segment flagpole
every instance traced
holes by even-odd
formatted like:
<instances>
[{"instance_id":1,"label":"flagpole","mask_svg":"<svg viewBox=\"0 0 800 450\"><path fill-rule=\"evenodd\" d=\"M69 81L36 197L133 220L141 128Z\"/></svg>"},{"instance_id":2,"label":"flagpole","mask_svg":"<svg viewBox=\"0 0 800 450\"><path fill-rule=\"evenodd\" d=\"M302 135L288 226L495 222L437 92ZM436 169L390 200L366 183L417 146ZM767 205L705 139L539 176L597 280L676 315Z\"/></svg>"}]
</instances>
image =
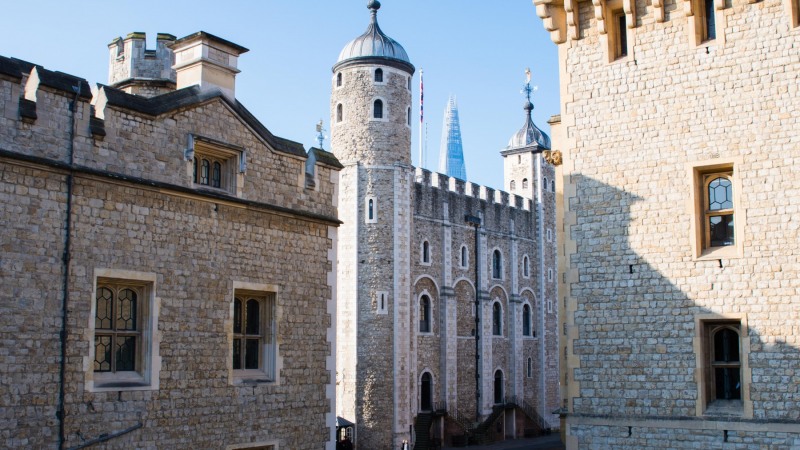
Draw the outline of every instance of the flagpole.
<instances>
[{"instance_id":1,"label":"flagpole","mask_svg":"<svg viewBox=\"0 0 800 450\"><path fill-rule=\"evenodd\" d=\"M424 69L420 68L420 116L419 139L419 167L424 168L423 134L424 134L424 106L423 83L423 70Z\"/></svg>"}]
</instances>

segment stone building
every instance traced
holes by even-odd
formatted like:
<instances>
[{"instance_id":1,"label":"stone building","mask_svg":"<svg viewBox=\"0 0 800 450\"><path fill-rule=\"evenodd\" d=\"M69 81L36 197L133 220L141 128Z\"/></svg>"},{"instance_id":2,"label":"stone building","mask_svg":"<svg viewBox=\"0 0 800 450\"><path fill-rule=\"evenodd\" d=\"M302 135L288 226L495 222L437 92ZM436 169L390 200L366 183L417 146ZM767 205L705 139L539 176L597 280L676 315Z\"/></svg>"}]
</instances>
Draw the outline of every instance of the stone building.
<instances>
[{"instance_id":1,"label":"stone building","mask_svg":"<svg viewBox=\"0 0 800 450\"><path fill-rule=\"evenodd\" d=\"M335 293L338 161L329 153L312 148L309 155L300 144L275 136L235 99L236 60L245 48L202 32L179 39L159 33L157 50L146 50L144 34L134 33L110 43L110 86L99 85L94 95L85 80L12 58L0 57L0 215L2 225L0 269L0 448L79 448L103 441L104 448L334 449Z\"/></svg>"},{"instance_id":2,"label":"stone building","mask_svg":"<svg viewBox=\"0 0 800 450\"><path fill-rule=\"evenodd\" d=\"M555 268L554 193L552 189L553 167L543 161L542 152L549 147L549 139L532 126L529 112L524 126L503 152L509 176L521 187L513 195L411 166L411 128L412 80L415 69L402 46L382 32L377 23L378 1L370 1L371 21L365 33L346 44L333 68L331 108L332 151L341 163L337 210L343 223L339 230L337 297L337 415L355 424L355 441L360 449L398 449L404 439L423 449L435 438L450 444L467 438L501 440L557 426L551 411L558 407L557 320Z\"/></svg>"},{"instance_id":3,"label":"stone building","mask_svg":"<svg viewBox=\"0 0 800 450\"><path fill-rule=\"evenodd\" d=\"M557 179L561 224L559 228L563 333L562 387L567 448L645 449L650 448L800 448L800 210L800 182L797 165L800 160L800 27L798 0L694 0L639 2L627 0L564 1L536 0L536 9L559 49L562 115L553 119L554 148L564 156Z\"/></svg>"}]
</instances>

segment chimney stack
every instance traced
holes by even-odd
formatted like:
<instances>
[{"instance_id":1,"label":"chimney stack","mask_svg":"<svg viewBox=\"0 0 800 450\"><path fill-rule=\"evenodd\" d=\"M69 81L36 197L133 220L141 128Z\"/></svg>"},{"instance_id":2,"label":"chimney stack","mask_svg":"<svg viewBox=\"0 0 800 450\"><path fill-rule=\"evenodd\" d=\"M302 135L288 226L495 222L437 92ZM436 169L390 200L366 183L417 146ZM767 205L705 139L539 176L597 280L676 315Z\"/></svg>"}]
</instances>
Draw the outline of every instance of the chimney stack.
<instances>
[{"instance_id":1,"label":"chimney stack","mask_svg":"<svg viewBox=\"0 0 800 450\"><path fill-rule=\"evenodd\" d=\"M240 72L237 68L238 56L248 51L248 49L205 32L201 31L177 40L170 46L175 56L175 64L172 68L176 71L177 81L177 90L194 85L198 85L203 89L209 89L218 88L231 99L235 99L235 75Z\"/></svg>"}]
</instances>

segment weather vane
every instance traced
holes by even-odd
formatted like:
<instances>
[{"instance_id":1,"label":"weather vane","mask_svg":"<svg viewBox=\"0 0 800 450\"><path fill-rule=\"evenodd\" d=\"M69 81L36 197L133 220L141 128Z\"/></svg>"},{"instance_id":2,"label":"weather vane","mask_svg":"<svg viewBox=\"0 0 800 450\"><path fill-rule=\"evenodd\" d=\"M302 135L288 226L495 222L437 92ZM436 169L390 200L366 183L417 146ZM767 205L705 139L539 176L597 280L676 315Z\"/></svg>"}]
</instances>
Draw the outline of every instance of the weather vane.
<instances>
[{"instance_id":1,"label":"weather vane","mask_svg":"<svg viewBox=\"0 0 800 450\"><path fill-rule=\"evenodd\" d=\"M323 126L323 121L321 118L319 122L316 126L317 136L317 140L319 144L319 149L324 150L323 145L324 141L327 137L323 132L327 131Z\"/></svg>"},{"instance_id":2,"label":"weather vane","mask_svg":"<svg viewBox=\"0 0 800 450\"><path fill-rule=\"evenodd\" d=\"M531 72L530 68L526 68L525 72L526 76L526 83L521 91L521 93L525 94L530 103L532 93L538 91L538 86L530 86L531 76Z\"/></svg>"}]
</instances>

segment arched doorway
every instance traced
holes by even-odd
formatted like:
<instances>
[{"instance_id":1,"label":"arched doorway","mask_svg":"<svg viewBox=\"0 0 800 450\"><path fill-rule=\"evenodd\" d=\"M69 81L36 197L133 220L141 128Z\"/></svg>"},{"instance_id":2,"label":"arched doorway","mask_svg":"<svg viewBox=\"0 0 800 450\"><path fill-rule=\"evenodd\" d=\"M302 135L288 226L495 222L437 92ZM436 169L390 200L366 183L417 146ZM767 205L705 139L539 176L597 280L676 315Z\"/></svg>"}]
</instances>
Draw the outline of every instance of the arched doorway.
<instances>
[{"instance_id":1,"label":"arched doorway","mask_svg":"<svg viewBox=\"0 0 800 450\"><path fill-rule=\"evenodd\" d=\"M432 380L431 376L429 372L424 372L421 378L420 395L420 411L432 411Z\"/></svg>"},{"instance_id":2,"label":"arched doorway","mask_svg":"<svg viewBox=\"0 0 800 450\"><path fill-rule=\"evenodd\" d=\"M499 404L503 403L503 374L501 370L496 370L494 377L494 403Z\"/></svg>"}]
</instances>

